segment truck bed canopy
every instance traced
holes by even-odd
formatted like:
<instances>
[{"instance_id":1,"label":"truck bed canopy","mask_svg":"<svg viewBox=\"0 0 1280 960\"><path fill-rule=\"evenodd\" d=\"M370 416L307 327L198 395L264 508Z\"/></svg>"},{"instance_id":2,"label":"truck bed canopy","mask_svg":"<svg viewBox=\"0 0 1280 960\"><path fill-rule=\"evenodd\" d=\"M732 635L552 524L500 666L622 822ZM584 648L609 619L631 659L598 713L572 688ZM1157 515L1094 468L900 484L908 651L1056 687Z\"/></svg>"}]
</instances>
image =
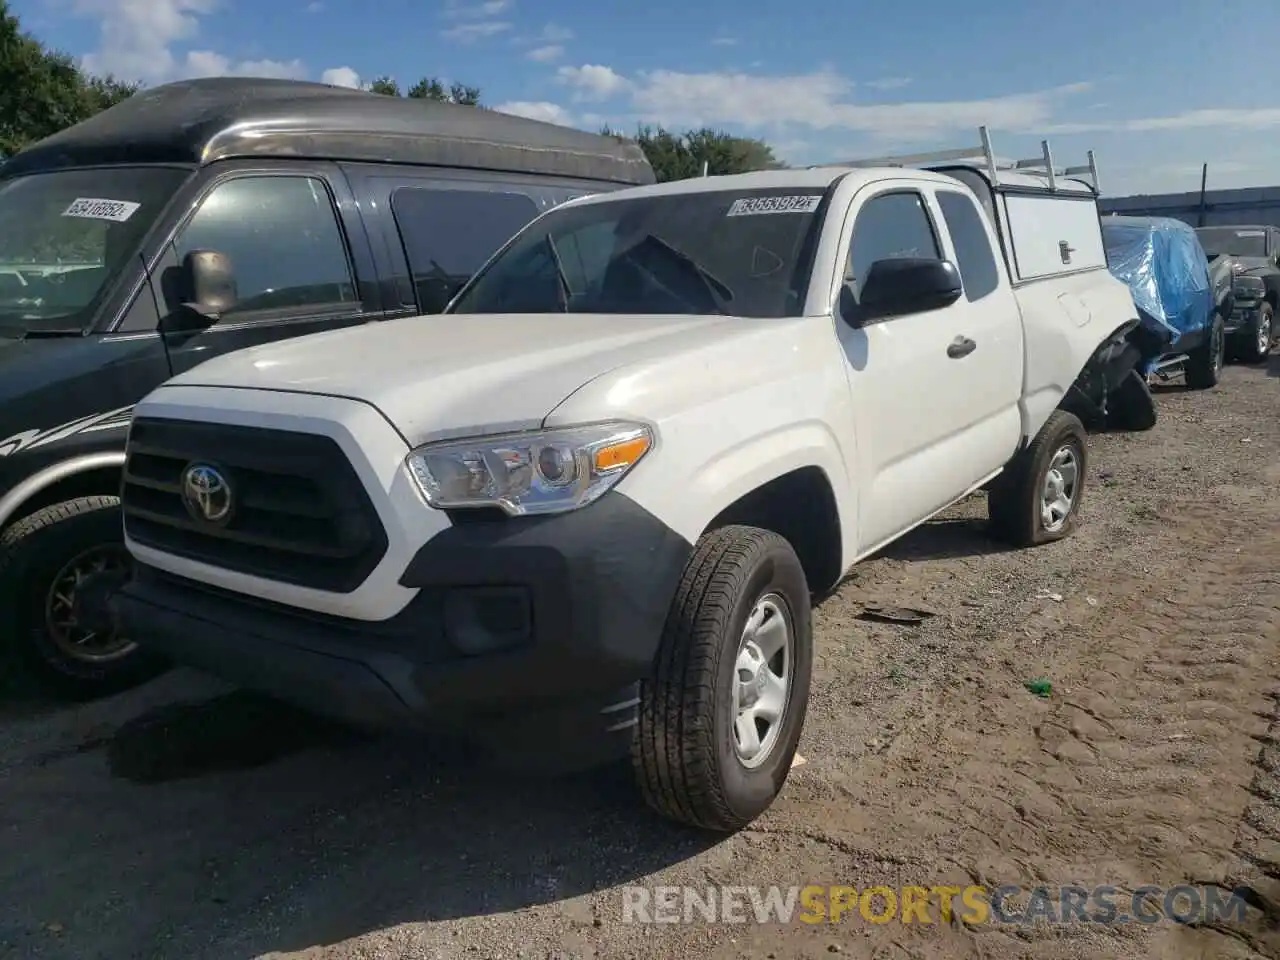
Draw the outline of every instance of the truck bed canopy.
<instances>
[{"instance_id":1,"label":"truck bed canopy","mask_svg":"<svg viewBox=\"0 0 1280 960\"><path fill-rule=\"evenodd\" d=\"M120 163L208 164L221 159L278 157L397 163L529 173L629 185L653 184L655 176L638 144L476 107L384 95L310 82L252 78L208 78L167 84L138 92L118 105L36 143L4 162L4 177L73 167Z\"/></svg>"}]
</instances>

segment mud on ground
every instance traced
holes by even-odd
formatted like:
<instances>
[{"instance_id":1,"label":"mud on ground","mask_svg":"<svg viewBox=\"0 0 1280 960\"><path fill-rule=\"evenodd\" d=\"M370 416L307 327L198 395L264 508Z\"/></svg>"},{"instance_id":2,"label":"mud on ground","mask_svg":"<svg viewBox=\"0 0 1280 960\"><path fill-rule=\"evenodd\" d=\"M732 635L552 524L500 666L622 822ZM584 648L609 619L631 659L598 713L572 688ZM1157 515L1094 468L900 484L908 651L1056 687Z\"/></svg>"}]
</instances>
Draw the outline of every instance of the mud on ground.
<instances>
[{"instance_id":1,"label":"mud on ground","mask_svg":"<svg viewBox=\"0 0 1280 960\"><path fill-rule=\"evenodd\" d=\"M70 710L12 699L0 711L0 958L209 958L610 957L699 958L846 956L868 958L1280 957L1280 881L1280 359L1269 369L1230 367L1215 391L1159 390L1160 424L1151 434L1096 436L1083 526L1074 539L1035 551L1008 552L983 537L981 497L966 502L865 565L818 610L816 683L798 766L778 804L750 830L716 844L647 815L618 770L554 781L513 780L413 742L369 740L182 672L115 699ZM619 885L879 884L900 885L1216 885L1248 891L1245 919L1203 926L1079 924L1037 930L989 924L873 925L856 916L839 926L623 925ZM911 627L858 619L866 602L921 607L936 614ZM1023 683L1042 676L1053 684L1049 698L1033 697Z\"/></svg>"}]
</instances>

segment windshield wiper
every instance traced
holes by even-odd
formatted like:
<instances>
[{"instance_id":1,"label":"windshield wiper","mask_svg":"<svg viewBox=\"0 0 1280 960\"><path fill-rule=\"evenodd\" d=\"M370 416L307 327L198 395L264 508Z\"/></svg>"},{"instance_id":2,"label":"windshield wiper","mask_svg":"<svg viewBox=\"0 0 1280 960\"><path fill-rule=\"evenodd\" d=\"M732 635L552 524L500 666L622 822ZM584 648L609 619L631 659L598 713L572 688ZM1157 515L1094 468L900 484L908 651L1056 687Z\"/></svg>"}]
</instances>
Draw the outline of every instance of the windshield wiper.
<instances>
[{"instance_id":1,"label":"windshield wiper","mask_svg":"<svg viewBox=\"0 0 1280 960\"><path fill-rule=\"evenodd\" d=\"M646 234L641 243L648 242L661 249L674 259L692 269L704 284L717 308L724 314L728 302L733 300L733 290L687 253L675 247L655 234Z\"/></svg>"},{"instance_id":2,"label":"windshield wiper","mask_svg":"<svg viewBox=\"0 0 1280 960\"><path fill-rule=\"evenodd\" d=\"M10 321L6 322L0 318L0 338L11 339L29 339L83 336L84 332L81 328L54 328L32 327Z\"/></svg>"},{"instance_id":3,"label":"windshield wiper","mask_svg":"<svg viewBox=\"0 0 1280 960\"><path fill-rule=\"evenodd\" d=\"M544 237L544 241L548 249L557 273L557 280L559 287L559 304L561 312L569 313L569 305L574 295L569 284L563 263L552 235L548 232Z\"/></svg>"}]
</instances>

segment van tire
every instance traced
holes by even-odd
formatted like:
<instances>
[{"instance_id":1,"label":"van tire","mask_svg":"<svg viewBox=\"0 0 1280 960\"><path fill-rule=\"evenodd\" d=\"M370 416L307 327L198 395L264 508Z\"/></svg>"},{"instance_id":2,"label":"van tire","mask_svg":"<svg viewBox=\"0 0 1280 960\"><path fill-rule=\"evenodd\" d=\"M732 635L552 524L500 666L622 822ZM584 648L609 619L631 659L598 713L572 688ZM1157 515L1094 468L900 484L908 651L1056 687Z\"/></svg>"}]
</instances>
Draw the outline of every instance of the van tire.
<instances>
[{"instance_id":1,"label":"van tire","mask_svg":"<svg viewBox=\"0 0 1280 960\"><path fill-rule=\"evenodd\" d=\"M1198 390L1212 388L1218 384L1225 361L1225 334L1223 319L1216 314L1212 318L1206 341L1188 354L1184 367L1185 382L1188 388Z\"/></svg>"},{"instance_id":2,"label":"van tire","mask_svg":"<svg viewBox=\"0 0 1280 960\"><path fill-rule=\"evenodd\" d=\"M168 665L156 655L135 646L121 647L115 656L98 659L74 656L68 649L74 641L60 637L53 623L62 622L65 609L54 595L55 581L69 582L70 578L99 566L127 571L129 560L125 552L119 498L111 496L90 496L55 504L24 517L0 533L0 608L6 612L0 631L22 667L44 692L59 699L78 701L115 693L139 684L163 672ZM66 590L56 596L67 597Z\"/></svg>"},{"instance_id":3,"label":"van tire","mask_svg":"<svg viewBox=\"0 0 1280 960\"><path fill-rule=\"evenodd\" d=\"M1088 457L1087 435L1083 423L1074 415L1058 408L1053 412L1029 445L1017 454L996 479L988 494L988 512L992 533L1015 547L1033 547L1063 539L1073 533L1078 524L1079 508L1085 492ZM1044 500L1051 473L1057 471L1056 485L1061 486L1066 479L1066 466L1072 461L1075 467L1069 490L1069 506L1058 523L1047 524L1043 515Z\"/></svg>"},{"instance_id":4,"label":"van tire","mask_svg":"<svg viewBox=\"0 0 1280 960\"><path fill-rule=\"evenodd\" d=\"M726 526L704 534L687 564L670 609L651 676L641 682L639 716L632 740L632 766L646 803L666 818L711 831L730 832L746 827L772 804L787 780L802 731L809 692L813 658L810 591L802 567L790 543L774 532L748 526ZM761 663L749 649L748 618L764 610L765 622L790 631L786 683L772 689L786 689L775 733L770 726L762 739L766 749L754 766L743 758L736 730L757 730L754 719L746 718L739 725L737 703L747 703L746 687L764 702L769 688L746 682L749 670L739 670L740 663ZM780 661L765 657L775 668Z\"/></svg>"}]
</instances>

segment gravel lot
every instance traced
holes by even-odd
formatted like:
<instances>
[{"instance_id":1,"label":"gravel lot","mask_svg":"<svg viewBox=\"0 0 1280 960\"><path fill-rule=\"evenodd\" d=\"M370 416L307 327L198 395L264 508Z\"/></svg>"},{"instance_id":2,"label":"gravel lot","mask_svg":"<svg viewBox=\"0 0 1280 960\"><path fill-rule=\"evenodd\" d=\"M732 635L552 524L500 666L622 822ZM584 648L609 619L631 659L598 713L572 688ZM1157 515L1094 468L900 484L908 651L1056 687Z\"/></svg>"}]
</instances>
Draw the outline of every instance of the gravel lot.
<instances>
[{"instance_id":1,"label":"gravel lot","mask_svg":"<svg viewBox=\"0 0 1280 960\"><path fill-rule=\"evenodd\" d=\"M981 498L968 501L867 564L818 609L815 687L798 766L780 802L752 829L715 845L646 814L619 770L553 781L509 778L415 742L370 741L178 671L127 695L68 711L14 695L0 709L0 958L205 958L614 957L695 958L852 956L869 958L1280 957L1280 681L1280 357L1268 369L1229 367L1217 390L1192 394L1175 385L1159 392L1160 424L1152 434L1096 436L1083 524L1076 538L1036 551L1008 552L983 538ZM1217 884L1252 888L1247 919L1214 927L1081 925L1016 932L997 926L869 924L857 917L839 926L623 925L619 884L907 884ZM920 606L936 614L915 627L859 620L865 602ZM1054 685L1047 700L1028 694L1023 682L1043 675Z\"/></svg>"}]
</instances>

